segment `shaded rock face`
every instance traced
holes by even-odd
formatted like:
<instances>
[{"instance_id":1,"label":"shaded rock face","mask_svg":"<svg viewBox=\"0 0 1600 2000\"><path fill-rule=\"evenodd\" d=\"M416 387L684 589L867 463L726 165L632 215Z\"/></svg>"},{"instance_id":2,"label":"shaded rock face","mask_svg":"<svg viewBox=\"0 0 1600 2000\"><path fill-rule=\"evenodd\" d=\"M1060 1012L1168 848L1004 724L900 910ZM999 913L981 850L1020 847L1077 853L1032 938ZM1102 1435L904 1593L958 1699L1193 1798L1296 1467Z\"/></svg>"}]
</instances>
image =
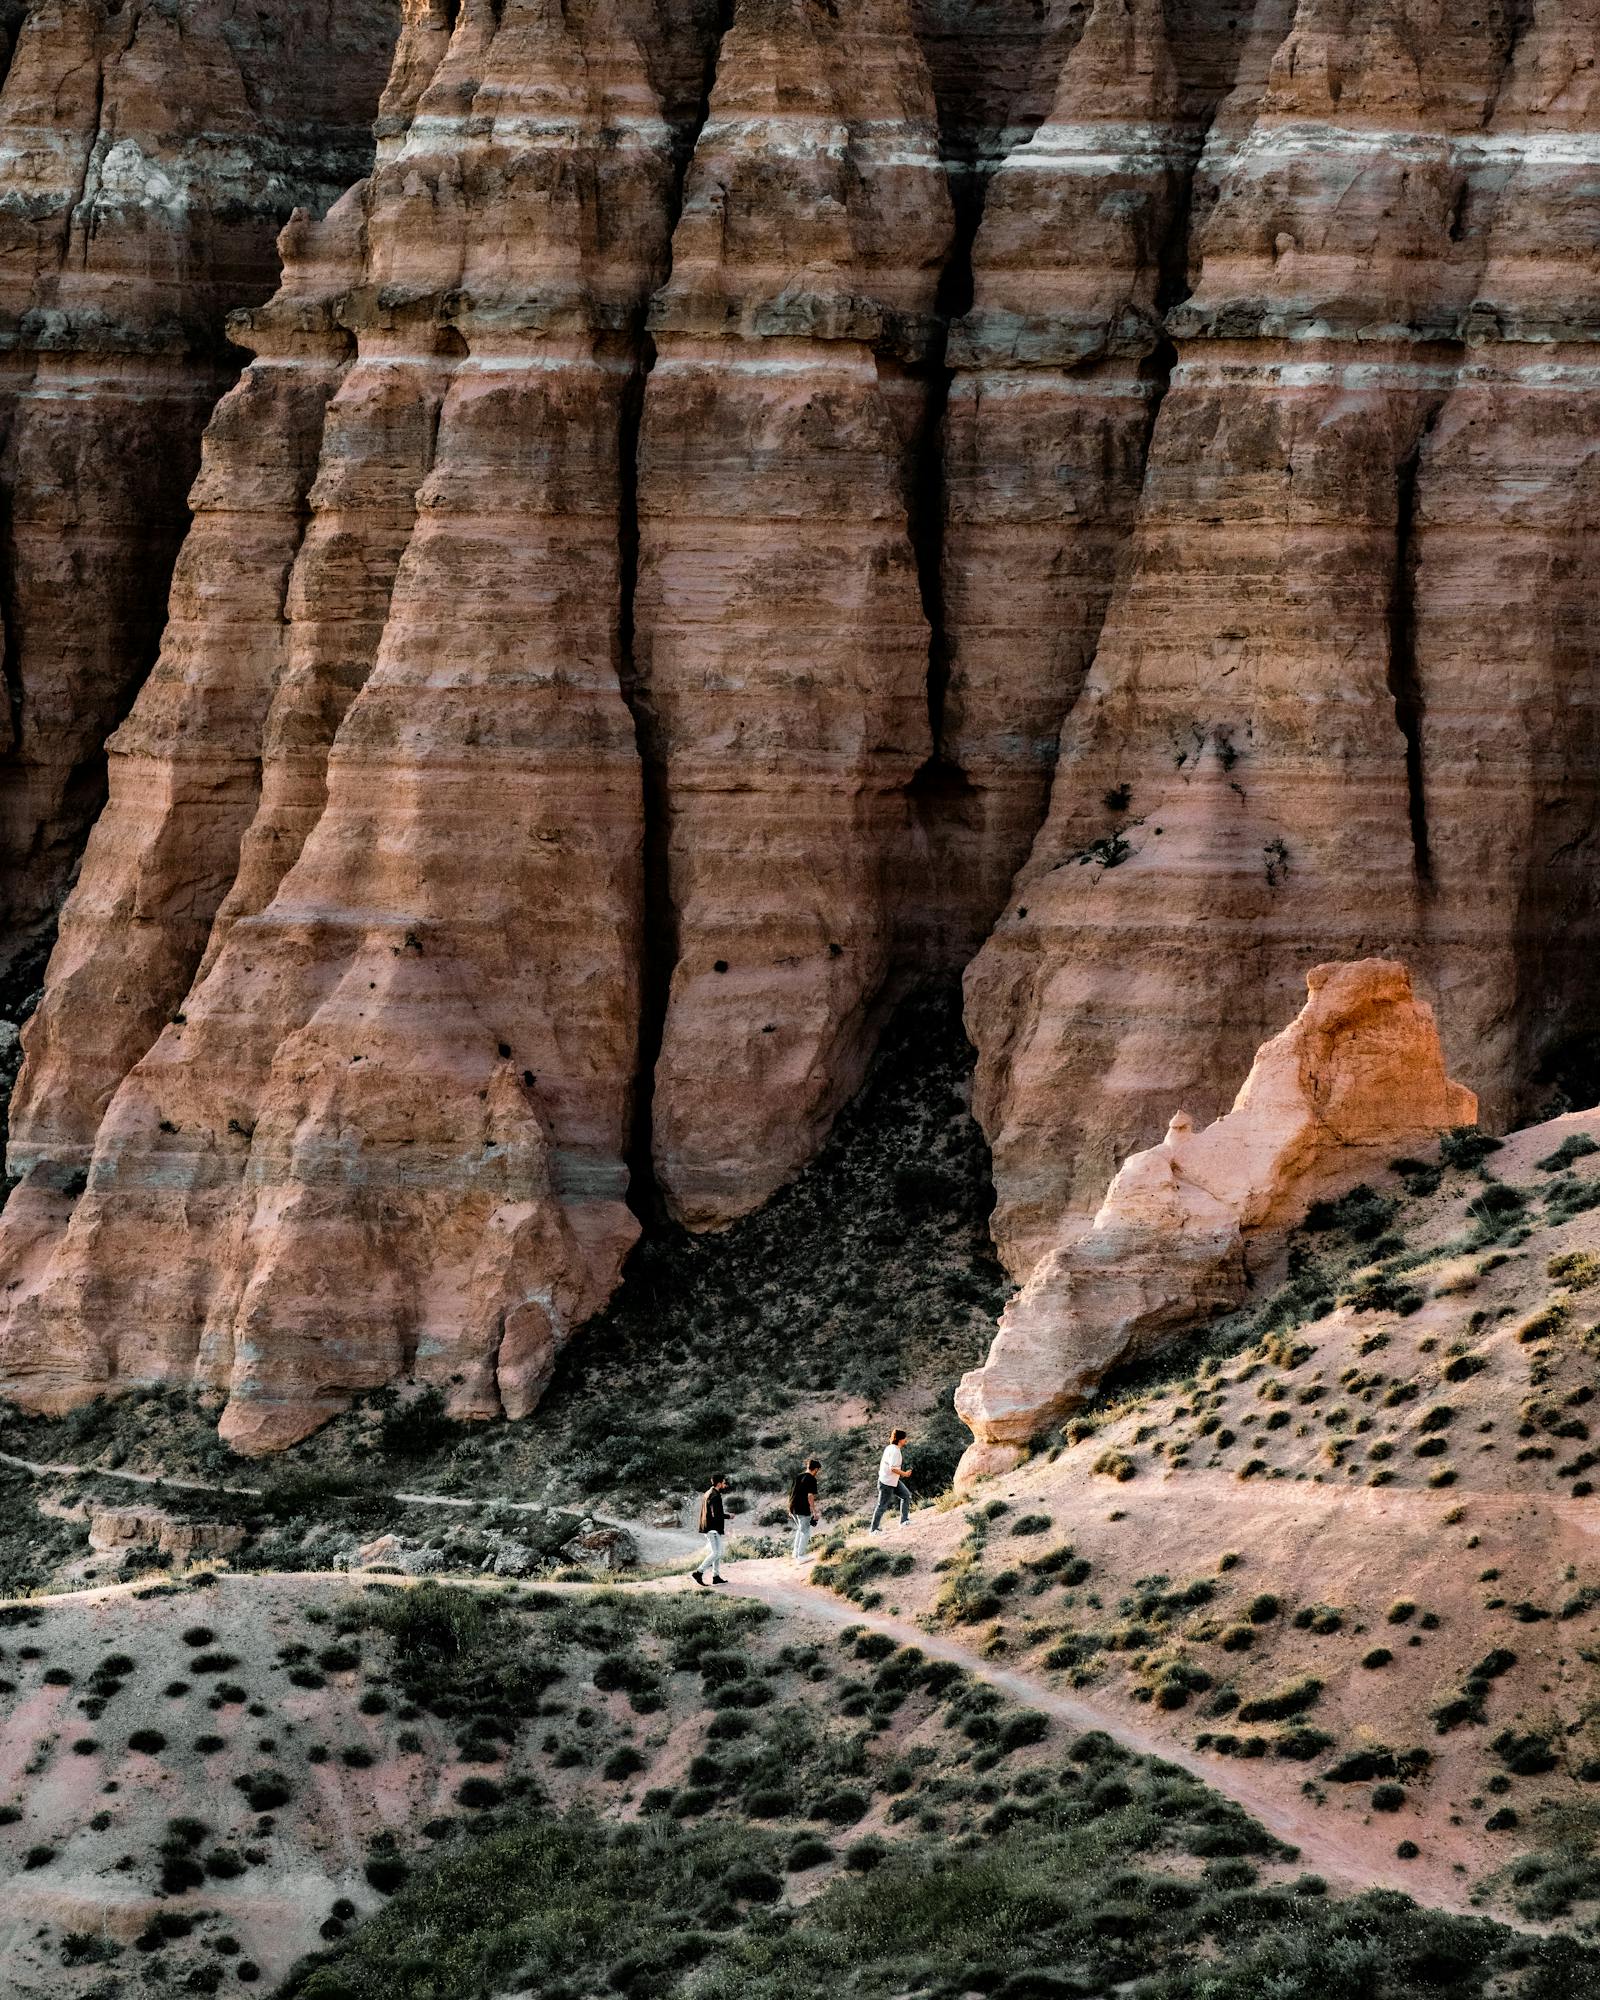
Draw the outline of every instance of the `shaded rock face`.
<instances>
[{"instance_id":1,"label":"shaded rock face","mask_svg":"<svg viewBox=\"0 0 1600 2000\"><path fill-rule=\"evenodd\" d=\"M1597 23L1591 8L1324 7L1258 8L1233 91L1218 109L1195 172L1185 296L1165 316L1176 351L1148 448L1139 505L1090 668L1063 724L1047 819L968 978L968 1024L980 1051L977 1108L996 1148L997 1240L1013 1272L1026 1276L1065 1202L1087 1213L1120 1157L1148 1140L1175 1096L1207 1116L1317 959L1383 952L1405 958L1437 997L1444 1036L1497 1122L1526 1104L1590 1021L1575 969L1594 937L1587 638L1570 605L1593 590L1594 558L1581 522L1591 434L1592 309L1579 296L1594 256L1590 189Z\"/></svg>"},{"instance_id":2,"label":"shaded rock face","mask_svg":"<svg viewBox=\"0 0 1600 2000\"><path fill-rule=\"evenodd\" d=\"M1181 1101L1206 1120L1321 961L1393 956L1437 1003L1443 1040L1497 1122L1579 1074L1596 1030L1591 456L1600 14L1588 0L1452 8L1440 0L609 0L408 0L365 183L289 223L270 304L215 254L252 365L210 422L159 655L111 743L109 799L82 858L12 1107L13 1196L0 1227L0 1387L52 1407L126 1380L197 1380L227 1392L226 1435L265 1450L298 1437L355 1392L398 1376L438 1384L462 1417L529 1410L567 1337L612 1293L642 1217L716 1229L758 1208L817 1152L908 986L965 969L977 1115L995 1151L995 1244L1020 1282ZM75 770L122 710L52 709ZM87 34L88 6L33 9L11 75L38 23ZM45 663L72 659L80 592ZM116 481L81 474L74 504L99 506ZM161 220L150 182L126 212Z\"/></svg>"},{"instance_id":3,"label":"shaded rock face","mask_svg":"<svg viewBox=\"0 0 1600 2000\"><path fill-rule=\"evenodd\" d=\"M958 1483L1010 1468L1038 1431L1090 1398L1111 1368L1145 1358L1185 1330L1240 1302L1246 1290L1248 1251L1302 1221L1313 1198L1353 1183L1403 1145L1476 1120L1477 1099L1447 1076L1434 1014L1414 997L1407 969L1393 962L1370 960L1314 968L1307 977L1308 1001L1293 1022L1261 1049L1229 1113L1199 1132L1186 1112L1175 1114L1162 1143L1125 1161L1089 1227L1071 1213L1004 1314L986 1364L964 1377L954 1401L976 1440L961 1462Z\"/></svg>"},{"instance_id":4,"label":"shaded rock face","mask_svg":"<svg viewBox=\"0 0 1600 2000\"><path fill-rule=\"evenodd\" d=\"M371 157L370 127L397 30L399 0L286 1L39 0L0 9L0 494L6 514L0 573L6 703L0 711L0 973L53 913L105 790L104 738L124 714L156 656L172 565L189 520L186 502L206 419L239 368L222 339L227 311L266 299L277 282L274 237L297 204L321 213L363 173Z\"/></svg>"}]
</instances>

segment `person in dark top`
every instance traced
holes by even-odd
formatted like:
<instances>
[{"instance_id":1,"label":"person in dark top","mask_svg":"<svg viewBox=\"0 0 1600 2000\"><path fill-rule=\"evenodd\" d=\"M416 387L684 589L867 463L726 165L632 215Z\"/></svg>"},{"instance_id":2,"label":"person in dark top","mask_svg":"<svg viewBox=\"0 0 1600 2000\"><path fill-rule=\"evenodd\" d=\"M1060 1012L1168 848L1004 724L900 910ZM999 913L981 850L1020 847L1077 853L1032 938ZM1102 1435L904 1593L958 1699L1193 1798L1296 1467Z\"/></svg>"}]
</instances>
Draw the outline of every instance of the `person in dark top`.
<instances>
[{"instance_id":1,"label":"person in dark top","mask_svg":"<svg viewBox=\"0 0 1600 2000\"><path fill-rule=\"evenodd\" d=\"M811 1457L793 1483L789 1500L789 1512L793 1525L793 1558L798 1561L807 1555L812 1531L819 1518L818 1499L820 1459Z\"/></svg>"},{"instance_id":2,"label":"person in dark top","mask_svg":"<svg viewBox=\"0 0 1600 2000\"><path fill-rule=\"evenodd\" d=\"M729 1484L726 1475L718 1473L712 1480L701 1501L698 1522L699 1530L706 1535L706 1551L699 1564L691 1573L696 1583L706 1588L705 1568L710 1567L712 1584L724 1583L720 1568L726 1523L723 1495Z\"/></svg>"}]
</instances>

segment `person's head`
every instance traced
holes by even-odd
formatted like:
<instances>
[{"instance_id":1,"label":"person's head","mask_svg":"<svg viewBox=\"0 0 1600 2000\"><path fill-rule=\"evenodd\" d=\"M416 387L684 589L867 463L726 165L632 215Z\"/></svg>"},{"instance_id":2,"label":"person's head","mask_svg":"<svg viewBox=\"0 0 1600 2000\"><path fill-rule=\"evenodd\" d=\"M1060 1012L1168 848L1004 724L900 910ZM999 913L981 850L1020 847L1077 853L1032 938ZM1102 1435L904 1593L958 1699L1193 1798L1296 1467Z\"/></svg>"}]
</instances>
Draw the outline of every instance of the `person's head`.
<instances>
[{"instance_id":1,"label":"person's head","mask_svg":"<svg viewBox=\"0 0 1600 2000\"><path fill-rule=\"evenodd\" d=\"M730 1483L728 1477L725 1473L718 1473L711 1479L711 1486L716 1489L726 1489Z\"/></svg>"},{"instance_id":2,"label":"person's head","mask_svg":"<svg viewBox=\"0 0 1600 2000\"><path fill-rule=\"evenodd\" d=\"M818 1458L813 1456L807 1460L806 1465L807 1472L815 1473L819 1472L822 1468L822 1461Z\"/></svg>"},{"instance_id":3,"label":"person's head","mask_svg":"<svg viewBox=\"0 0 1600 2000\"><path fill-rule=\"evenodd\" d=\"M907 1432L901 1428L896 1428L891 1431L890 1445L902 1445L907 1439Z\"/></svg>"}]
</instances>

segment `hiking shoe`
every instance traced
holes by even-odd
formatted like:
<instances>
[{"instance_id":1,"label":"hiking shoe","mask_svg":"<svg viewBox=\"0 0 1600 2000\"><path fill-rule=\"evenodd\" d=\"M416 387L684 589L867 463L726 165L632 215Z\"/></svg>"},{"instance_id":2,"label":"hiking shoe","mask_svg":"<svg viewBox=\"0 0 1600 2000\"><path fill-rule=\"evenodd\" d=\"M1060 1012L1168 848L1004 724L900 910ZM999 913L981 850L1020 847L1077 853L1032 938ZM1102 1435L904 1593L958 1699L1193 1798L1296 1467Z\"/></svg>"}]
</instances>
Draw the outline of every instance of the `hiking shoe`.
<instances>
[{"instance_id":1,"label":"hiking shoe","mask_svg":"<svg viewBox=\"0 0 1600 2000\"><path fill-rule=\"evenodd\" d=\"M706 1587L705 1580L699 1569L691 1572L694 1581L701 1587Z\"/></svg>"},{"instance_id":2,"label":"hiking shoe","mask_svg":"<svg viewBox=\"0 0 1600 2000\"><path fill-rule=\"evenodd\" d=\"M721 1586L725 1584L727 1580L719 1576L714 1576L711 1580L712 1585Z\"/></svg>"}]
</instances>

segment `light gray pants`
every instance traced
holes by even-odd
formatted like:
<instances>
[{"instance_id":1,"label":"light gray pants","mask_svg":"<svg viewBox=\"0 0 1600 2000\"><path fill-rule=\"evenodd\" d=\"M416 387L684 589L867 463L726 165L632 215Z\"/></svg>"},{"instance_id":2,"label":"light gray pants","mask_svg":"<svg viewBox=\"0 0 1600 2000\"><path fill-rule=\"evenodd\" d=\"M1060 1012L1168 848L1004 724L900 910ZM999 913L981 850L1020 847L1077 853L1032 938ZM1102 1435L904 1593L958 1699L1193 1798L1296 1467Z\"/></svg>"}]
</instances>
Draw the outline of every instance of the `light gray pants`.
<instances>
[{"instance_id":1,"label":"light gray pants","mask_svg":"<svg viewBox=\"0 0 1600 2000\"><path fill-rule=\"evenodd\" d=\"M793 1517L794 1529L792 1555L795 1560L801 1559L807 1554L814 1525L813 1518L809 1513Z\"/></svg>"},{"instance_id":2,"label":"light gray pants","mask_svg":"<svg viewBox=\"0 0 1600 2000\"><path fill-rule=\"evenodd\" d=\"M703 1572L709 1569L710 1575L715 1579L721 1579L720 1564L723 1550L724 1536L721 1531L707 1531L705 1552L696 1567Z\"/></svg>"}]
</instances>

